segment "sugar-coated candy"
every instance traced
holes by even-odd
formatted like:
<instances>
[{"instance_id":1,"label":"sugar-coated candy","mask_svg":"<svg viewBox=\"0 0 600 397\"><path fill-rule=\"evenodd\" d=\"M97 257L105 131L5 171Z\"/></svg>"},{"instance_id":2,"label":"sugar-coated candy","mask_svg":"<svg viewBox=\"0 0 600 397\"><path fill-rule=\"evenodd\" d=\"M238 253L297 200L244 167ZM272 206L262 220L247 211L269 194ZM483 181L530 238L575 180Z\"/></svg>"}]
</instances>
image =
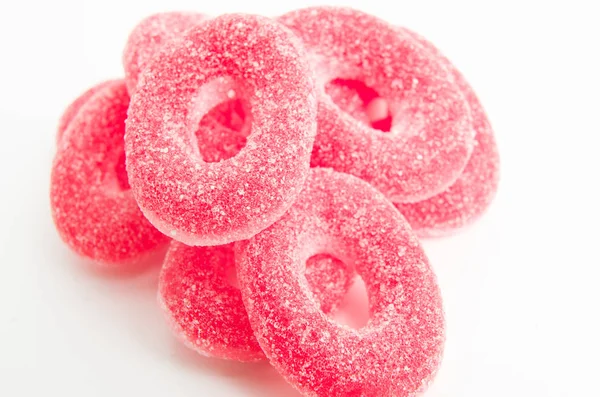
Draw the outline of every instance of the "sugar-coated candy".
<instances>
[{"instance_id":1,"label":"sugar-coated candy","mask_svg":"<svg viewBox=\"0 0 600 397\"><path fill-rule=\"evenodd\" d=\"M428 44L432 51L436 51L441 60L448 63L448 68L453 71L455 80L465 96L470 106L475 134L475 147L467 165L455 183L445 191L429 199L414 203L399 203L395 204L409 222L415 233L422 237L429 237L445 235L469 224L482 214L492 201L498 185L499 173L499 158L493 132L481 104L472 89L457 69L452 65L430 44L423 39L419 38L423 45ZM332 99L340 108L365 124L375 126L376 124L368 113L367 104L362 98L359 88L347 85L343 86L336 85L326 90Z\"/></svg>"},{"instance_id":2,"label":"sugar-coated candy","mask_svg":"<svg viewBox=\"0 0 600 397\"><path fill-rule=\"evenodd\" d=\"M220 245L248 238L272 224L293 204L307 177L316 128L316 100L313 74L302 45L290 31L275 21L265 17L232 14L219 17L193 27L180 39L167 44L148 64L141 75L129 108L125 138L129 181L136 200L146 216L160 231L188 245ZM224 161L208 163L201 156L192 130L209 110L220 103L233 98L243 98L248 107L251 119L246 146L235 156Z\"/></svg>"},{"instance_id":3,"label":"sugar-coated candy","mask_svg":"<svg viewBox=\"0 0 600 397\"><path fill-rule=\"evenodd\" d=\"M416 203L395 204L418 234L425 237L445 235L471 223L485 211L493 200L499 181L499 156L493 130L482 105L474 91L461 73L439 51L434 45L422 37L405 28L398 28L403 33L412 37L447 65L470 107L475 138L475 146L466 167L455 183L442 193L424 201Z\"/></svg>"},{"instance_id":4,"label":"sugar-coated candy","mask_svg":"<svg viewBox=\"0 0 600 397\"><path fill-rule=\"evenodd\" d=\"M167 43L182 36L186 31L207 19L207 15L191 12L165 12L151 15L139 22L129 35L123 54L123 64L125 72L125 78L129 92L133 94L138 81L139 76L149 62L163 47Z\"/></svg>"},{"instance_id":5,"label":"sugar-coated candy","mask_svg":"<svg viewBox=\"0 0 600 397\"><path fill-rule=\"evenodd\" d=\"M56 227L61 237L75 252L84 257L103 264L128 265L136 263L148 255L155 252L168 242L168 238L158 231L147 221L138 207L129 189L125 167L124 136L129 96L123 80L105 82L84 102L68 124L60 141L52 168L50 196L52 213Z\"/></svg>"},{"instance_id":6,"label":"sugar-coated candy","mask_svg":"<svg viewBox=\"0 0 600 397\"><path fill-rule=\"evenodd\" d=\"M253 361L264 359L264 355L251 329L239 289L230 280L231 274L235 275L234 243L211 247L192 247L173 241L170 246L161 273L159 285L159 302L165 313L173 331L187 346L206 356L244 361ZM341 302L351 283L354 273L341 261L330 256L320 255L309 259L306 265L306 280L315 300L324 312L331 312Z\"/></svg>"},{"instance_id":7,"label":"sugar-coated candy","mask_svg":"<svg viewBox=\"0 0 600 397\"><path fill-rule=\"evenodd\" d=\"M427 51L413 40L398 33L394 27L373 16L349 8L316 7L293 11L278 18L295 32L304 42L317 74L318 85L321 89L318 114L318 132L311 161L313 166L323 166L354 175L372 184L395 202L413 202L425 199L441 192L456 180L465 166L473 148L473 136L468 108L462 94L449 77L448 71ZM371 87L388 102L393 124L389 133L383 133L365 125L339 109L322 88L330 81L337 79L358 80Z\"/></svg>"},{"instance_id":8,"label":"sugar-coated candy","mask_svg":"<svg viewBox=\"0 0 600 397\"><path fill-rule=\"evenodd\" d=\"M113 81L105 81L91 87L72 102L63 113L59 121L56 136L56 140L57 144L59 144L65 131L83 104L85 104L93 95L104 87L108 85L113 84Z\"/></svg>"},{"instance_id":9,"label":"sugar-coated candy","mask_svg":"<svg viewBox=\"0 0 600 397\"><path fill-rule=\"evenodd\" d=\"M325 169L314 168L299 198L280 220L252 238L236 245L236 263L240 287L251 326L259 343L270 362L293 386L309 396L412 396L425 389L437 370L443 350L445 326L440 293L435 276L415 234L400 213L382 194L369 184L355 177ZM312 298L302 276L307 258L320 253L329 254L353 266L365 283L369 300L370 318L366 326L357 330L339 324L324 314Z\"/></svg>"},{"instance_id":10,"label":"sugar-coated candy","mask_svg":"<svg viewBox=\"0 0 600 397\"><path fill-rule=\"evenodd\" d=\"M52 216L60 236L78 255L114 269L135 269L147 257L169 247L159 278L158 302L174 334L187 346L205 356L241 361L267 360L292 385L306 396L414 397L427 389L441 364L445 338L443 304L436 278L417 237L445 235L472 222L490 205L499 184L499 157L493 131L478 97L460 72L433 44L406 28L395 27L375 17L349 8L311 7L273 18L234 13L214 18L191 12L158 13L141 21L129 35L122 57L125 79L105 81L88 89L70 104L61 117L56 136L57 150L52 167L50 193ZM365 282L369 317L364 326L351 326L336 320L348 291L359 277Z\"/></svg>"}]
</instances>

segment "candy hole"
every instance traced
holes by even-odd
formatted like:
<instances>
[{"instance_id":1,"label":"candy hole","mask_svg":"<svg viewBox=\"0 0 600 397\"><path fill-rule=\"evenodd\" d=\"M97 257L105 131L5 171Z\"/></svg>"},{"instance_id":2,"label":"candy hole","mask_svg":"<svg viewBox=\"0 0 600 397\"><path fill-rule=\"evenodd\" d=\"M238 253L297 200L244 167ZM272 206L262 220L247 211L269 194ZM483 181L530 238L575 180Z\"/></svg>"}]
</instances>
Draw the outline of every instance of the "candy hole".
<instances>
[{"instance_id":1,"label":"candy hole","mask_svg":"<svg viewBox=\"0 0 600 397\"><path fill-rule=\"evenodd\" d=\"M192 145L197 147L199 155L204 162L217 162L229 159L237 155L246 144L246 139L250 132L251 116L247 102L244 84L228 76L221 76L212 79L204 83L191 98L186 122L190 132Z\"/></svg>"},{"instance_id":2,"label":"candy hole","mask_svg":"<svg viewBox=\"0 0 600 397\"><path fill-rule=\"evenodd\" d=\"M321 310L326 313L330 313L338 307L342 298L350 286L355 272L344 262L331 254L325 253L320 253L310 257L306 262L305 267L305 276L313 295L320 305ZM316 297L327 297L327 299L320 299Z\"/></svg>"},{"instance_id":3,"label":"candy hole","mask_svg":"<svg viewBox=\"0 0 600 397\"><path fill-rule=\"evenodd\" d=\"M366 286L363 279L358 275L354 277L352 284L348 290L338 310L331 315L332 318L339 323L354 329L359 329L367 325L370 317L369 308L369 301Z\"/></svg>"},{"instance_id":4,"label":"candy hole","mask_svg":"<svg viewBox=\"0 0 600 397\"><path fill-rule=\"evenodd\" d=\"M327 84L325 88L326 93L329 94L334 103L343 111L364 124L383 132L389 132L392 125L392 118L388 102L373 89L360 80L342 79L334 79Z\"/></svg>"},{"instance_id":5,"label":"candy hole","mask_svg":"<svg viewBox=\"0 0 600 397\"><path fill-rule=\"evenodd\" d=\"M225 101L213 107L207 114L203 116L195 133L196 138L200 154L205 162L218 162L234 157L246 144L246 139L249 134L251 121L245 104L242 100L235 99Z\"/></svg>"}]
</instances>

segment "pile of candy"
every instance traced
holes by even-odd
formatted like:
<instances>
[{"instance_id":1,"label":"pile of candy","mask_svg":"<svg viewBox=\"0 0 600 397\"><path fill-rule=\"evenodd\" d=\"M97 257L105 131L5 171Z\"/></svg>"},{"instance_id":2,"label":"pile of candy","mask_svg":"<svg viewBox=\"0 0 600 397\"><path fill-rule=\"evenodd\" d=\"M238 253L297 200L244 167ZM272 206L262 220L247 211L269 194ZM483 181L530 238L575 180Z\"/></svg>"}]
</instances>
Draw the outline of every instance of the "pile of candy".
<instances>
[{"instance_id":1,"label":"pile of candy","mask_svg":"<svg viewBox=\"0 0 600 397\"><path fill-rule=\"evenodd\" d=\"M461 73L430 43L407 29L396 27L368 14L345 8L319 7L294 11L278 18L233 14L214 18L192 13L163 13L146 18L131 33L123 56L125 79L104 82L86 91L67 108L60 122L51 179L51 208L60 237L79 255L112 268L126 269L168 246L159 283L159 302L175 332L186 345L204 355L242 361L268 360L290 384L309 396L411 396L425 389L438 369L444 345L444 322L442 302L436 279L417 237L447 234L473 221L488 207L497 187L499 162L493 133L480 103ZM331 319L357 276L365 281L369 302L369 322L357 330Z\"/></svg>"}]
</instances>

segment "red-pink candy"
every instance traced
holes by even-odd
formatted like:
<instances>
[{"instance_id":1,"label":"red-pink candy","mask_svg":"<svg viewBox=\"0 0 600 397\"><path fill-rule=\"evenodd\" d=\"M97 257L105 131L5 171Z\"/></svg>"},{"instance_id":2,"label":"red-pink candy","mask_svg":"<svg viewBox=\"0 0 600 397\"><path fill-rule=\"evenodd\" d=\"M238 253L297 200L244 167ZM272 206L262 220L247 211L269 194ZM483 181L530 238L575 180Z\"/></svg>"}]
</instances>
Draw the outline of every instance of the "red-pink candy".
<instances>
[{"instance_id":1,"label":"red-pink candy","mask_svg":"<svg viewBox=\"0 0 600 397\"><path fill-rule=\"evenodd\" d=\"M448 66L452 73L456 83L460 88L469 104L472 117L472 125L475 132L475 147L466 167L456 182L444 192L427 200L417 203L395 204L420 236L435 236L444 235L469 224L478 217L487 209L494 197L497 189L499 178L499 156L492 128L481 103L473 90L464 77L439 51L433 44L407 29L401 28L402 32L412 37Z\"/></svg>"},{"instance_id":2,"label":"red-pink candy","mask_svg":"<svg viewBox=\"0 0 600 397\"><path fill-rule=\"evenodd\" d=\"M252 361L264 359L264 355L251 329L239 289L228 280L231 272L235 273L234 244L211 247L190 247L178 242L172 242L162 269L159 286L159 301L175 334L189 347L206 356L244 361ZM324 312L330 312L341 302L351 283L353 274L341 261L329 256L318 256L307 261L306 280L316 300Z\"/></svg>"},{"instance_id":3,"label":"red-pink candy","mask_svg":"<svg viewBox=\"0 0 600 397\"><path fill-rule=\"evenodd\" d=\"M296 388L309 396L412 396L426 388L440 364L444 341L444 321L441 297L434 274L416 236L404 218L382 194L369 184L355 177L325 169L314 168L299 199L278 222L247 241L238 243L236 258L238 280L251 326L260 345L273 366ZM371 317L366 327L356 330L337 323L324 314L312 298L302 276L306 259L317 253L330 254L353 266L366 283Z\"/></svg>"},{"instance_id":4,"label":"red-pink candy","mask_svg":"<svg viewBox=\"0 0 600 397\"><path fill-rule=\"evenodd\" d=\"M275 21L264 17L233 14L212 19L189 30L182 39L170 43L151 61L142 74L129 109L126 132L127 171L134 196L145 215L159 230L188 245L220 245L248 238L272 224L293 204L308 174L310 155L316 131L316 102L313 75L302 46L290 31ZM246 145L235 157L211 164L204 161L198 151L192 131L205 113L219 103L231 98L244 98L252 116L250 131Z\"/></svg>"},{"instance_id":5,"label":"red-pink candy","mask_svg":"<svg viewBox=\"0 0 600 397\"><path fill-rule=\"evenodd\" d=\"M92 87L87 90L73 101L67 108L63 113L59 121L59 124L57 129L56 140L57 144L59 144L61 140L64 133L73 119L76 115L83 104L84 104L96 93L103 88L113 83L113 81L106 81L98 84Z\"/></svg>"},{"instance_id":6,"label":"red-pink candy","mask_svg":"<svg viewBox=\"0 0 600 397\"><path fill-rule=\"evenodd\" d=\"M448 60L429 42L415 33L403 28L397 28L404 35L409 35L421 45L429 50L452 74L454 80L468 102L472 118L472 127L475 132L475 147L467 165L455 183L445 191L429 199L414 203L399 203L395 206L400 210L419 236L428 237L444 235L471 223L485 211L493 199L498 185L499 173L499 158L493 131L481 104L471 87L454 65ZM365 99L364 89L356 85L328 84L326 92L341 109L366 125L376 125L374 114L369 114L369 106L381 98Z\"/></svg>"},{"instance_id":7,"label":"red-pink candy","mask_svg":"<svg viewBox=\"0 0 600 397\"><path fill-rule=\"evenodd\" d=\"M475 148L464 171L456 182L444 192L429 199L415 203L395 204L409 222L417 234L422 237L429 237L445 235L471 223L484 212L491 202L497 188L499 176L499 158L493 132L481 105L470 86L453 66L449 65L454 71L457 83L461 88L470 105L473 121L473 127L476 132ZM338 86L334 89L328 89L328 93L340 108L367 125L373 124L368 114L366 106L358 92L353 88Z\"/></svg>"},{"instance_id":8,"label":"red-pink candy","mask_svg":"<svg viewBox=\"0 0 600 397\"><path fill-rule=\"evenodd\" d=\"M62 239L79 255L104 264L133 264L162 247L168 242L168 238L158 231L147 221L138 207L130 191L125 171L124 134L129 97L123 80L107 82L92 95L80 108L69 124L59 144L52 168L50 196L52 213L56 227Z\"/></svg>"},{"instance_id":9,"label":"red-pink candy","mask_svg":"<svg viewBox=\"0 0 600 397\"><path fill-rule=\"evenodd\" d=\"M348 8L316 7L294 11L278 18L303 40L316 71L320 88L333 79L350 79L362 81L377 92L388 101L393 121L390 133L383 133L366 126L340 110L321 89L318 116L318 132L311 162L313 166L331 167L339 171L352 174L371 183L395 202L412 202L422 200L441 192L456 180L465 166L473 148L473 135L468 107L458 88L452 83L447 70L425 49L407 37L398 34L394 27L375 17Z\"/></svg>"},{"instance_id":10,"label":"red-pink candy","mask_svg":"<svg viewBox=\"0 0 600 397\"><path fill-rule=\"evenodd\" d=\"M130 34L123 53L123 64L125 72L125 78L129 92L133 93L138 82L139 75L150 61L162 48L167 43L182 36L186 31L207 19L206 15L188 12L166 12L152 15L142 20L133 30Z\"/></svg>"}]
</instances>

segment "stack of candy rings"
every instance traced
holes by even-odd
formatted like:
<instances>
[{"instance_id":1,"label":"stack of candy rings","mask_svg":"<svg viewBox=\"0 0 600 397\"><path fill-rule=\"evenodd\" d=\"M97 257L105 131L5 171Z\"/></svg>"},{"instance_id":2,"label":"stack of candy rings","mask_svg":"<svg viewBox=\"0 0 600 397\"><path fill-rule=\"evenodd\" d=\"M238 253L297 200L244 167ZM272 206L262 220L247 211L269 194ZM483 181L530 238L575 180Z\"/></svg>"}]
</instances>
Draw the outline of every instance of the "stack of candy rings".
<instances>
[{"instance_id":1,"label":"stack of candy rings","mask_svg":"<svg viewBox=\"0 0 600 397\"><path fill-rule=\"evenodd\" d=\"M204 356L240 361L267 360L293 386L306 396L413 396L425 390L439 369L445 337L442 300L435 276L417 238L449 234L473 222L490 204L498 185L499 159L493 132L482 105L465 78L433 44L406 28L393 26L373 16L349 8L315 7L294 11L274 19L253 15L231 14L213 18L199 13L170 12L152 15L138 24L129 36L123 55L124 79L105 81L90 88L68 106L59 121L50 190L52 215L60 237L81 257L111 268L129 269L169 247L160 272L158 302L174 334L186 345ZM334 320L357 277L365 281L370 320L358 330Z\"/></svg>"}]
</instances>

